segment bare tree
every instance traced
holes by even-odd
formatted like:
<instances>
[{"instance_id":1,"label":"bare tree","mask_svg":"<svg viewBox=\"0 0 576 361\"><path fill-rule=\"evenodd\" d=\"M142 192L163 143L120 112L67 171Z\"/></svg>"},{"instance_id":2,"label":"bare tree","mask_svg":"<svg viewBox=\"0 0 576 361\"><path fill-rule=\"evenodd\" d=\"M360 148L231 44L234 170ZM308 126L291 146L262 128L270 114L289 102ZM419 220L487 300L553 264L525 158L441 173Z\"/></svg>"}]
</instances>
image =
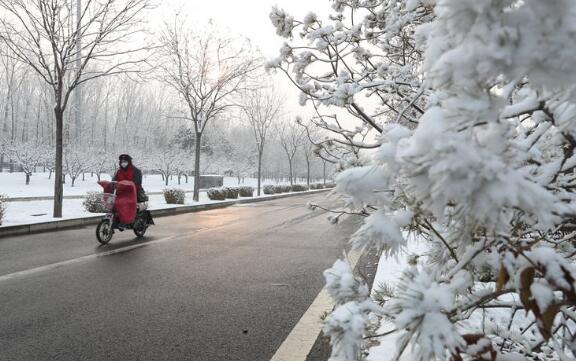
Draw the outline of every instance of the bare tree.
<instances>
[{"instance_id":1,"label":"bare tree","mask_svg":"<svg viewBox=\"0 0 576 361\"><path fill-rule=\"evenodd\" d=\"M65 170L66 174L70 177L71 181L71 187L74 187L76 179L81 175L93 168L94 156L78 146L74 146L66 149L64 160Z\"/></svg>"},{"instance_id":2,"label":"bare tree","mask_svg":"<svg viewBox=\"0 0 576 361\"><path fill-rule=\"evenodd\" d=\"M141 64L147 57L142 53L148 49L148 45L126 46L127 41L140 30L141 21L138 15L150 6L149 0L113 0L87 1L81 9L74 9L69 0L0 0L0 10L4 13L0 22L0 41L6 45L10 56L26 64L37 73L52 89L54 98L55 134L55 176L53 217L62 217L63 182L63 136L65 112L71 95L79 85L99 77L137 71L135 65Z\"/></svg>"},{"instance_id":3,"label":"bare tree","mask_svg":"<svg viewBox=\"0 0 576 361\"><path fill-rule=\"evenodd\" d=\"M257 153L257 196L261 194L261 178L264 151L269 131L274 121L278 118L283 102L273 88L268 89L262 89L246 92L243 98L243 104L242 108L247 122L252 130L255 142Z\"/></svg>"},{"instance_id":4,"label":"bare tree","mask_svg":"<svg viewBox=\"0 0 576 361\"><path fill-rule=\"evenodd\" d=\"M13 160L20 166L26 177L26 185L30 185L30 179L36 168L41 163L43 151L43 147L33 142L29 141L27 142L12 142L8 147L8 153Z\"/></svg>"},{"instance_id":5,"label":"bare tree","mask_svg":"<svg viewBox=\"0 0 576 361\"><path fill-rule=\"evenodd\" d=\"M170 177L175 174L178 174L179 170L183 168L183 160L181 156L182 154L181 150L168 145L166 146L156 148L153 155L150 160L151 160L151 166L162 175L166 186L168 186Z\"/></svg>"},{"instance_id":6,"label":"bare tree","mask_svg":"<svg viewBox=\"0 0 576 361\"><path fill-rule=\"evenodd\" d=\"M305 137L305 130L295 122L283 122L278 129L279 135L279 142L287 157L289 168L289 181L292 186L294 183L294 160L298 150L304 143Z\"/></svg>"},{"instance_id":7,"label":"bare tree","mask_svg":"<svg viewBox=\"0 0 576 361\"><path fill-rule=\"evenodd\" d=\"M192 124L195 134L195 157L194 188L193 199L199 201L201 140L207 124L225 113L232 107L237 106L237 98L240 93L246 90L250 74L259 67L260 63L253 53L249 43L241 39L234 39L220 36L213 28L201 34L195 33L188 30L185 23L176 17L173 25L167 25L161 37L163 45L163 57L159 66L162 71L161 80L178 94L186 107L186 115L180 118L189 120Z\"/></svg>"}]
</instances>

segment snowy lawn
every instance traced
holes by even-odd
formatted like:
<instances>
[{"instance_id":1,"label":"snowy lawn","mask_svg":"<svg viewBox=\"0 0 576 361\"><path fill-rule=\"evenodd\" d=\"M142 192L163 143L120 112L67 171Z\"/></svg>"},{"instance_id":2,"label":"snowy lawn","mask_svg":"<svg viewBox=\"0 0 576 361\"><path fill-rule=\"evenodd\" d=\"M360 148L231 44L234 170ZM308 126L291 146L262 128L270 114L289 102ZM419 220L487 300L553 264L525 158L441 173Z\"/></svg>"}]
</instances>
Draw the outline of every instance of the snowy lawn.
<instances>
[{"instance_id":1,"label":"snowy lawn","mask_svg":"<svg viewBox=\"0 0 576 361\"><path fill-rule=\"evenodd\" d=\"M44 200L40 201L8 202L5 218L0 229L4 226L39 223L43 222L59 220L51 217L53 204L53 200ZM63 215L62 219L67 219L89 217L94 216L99 214L87 212L82 205L83 199L64 199L63 211ZM179 206L180 205L166 204L163 195L150 195L149 209L159 209ZM194 202L187 200L186 204L203 204L216 202L208 199L206 194L202 192L200 202Z\"/></svg>"},{"instance_id":2,"label":"snowy lawn","mask_svg":"<svg viewBox=\"0 0 576 361\"><path fill-rule=\"evenodd\" d=\"M72 219L96 216L100 214L87 212L82 205L83 199L64 199L63 214L62 218L56 219L51 216L53 204L53 200L8 202L5 217L0 229L5 226L9 226L38 223L66 219ZM179 207L189 205L198 205L231 201L233 199L228 199L224 201L214 201L209 199L206 193L200 193L200 202L193 202L191 194L186 196L185 205L167 204L163 195L153 195L149 197L149 210L158 209ZM264 195L249 198L267 198L277 196L275 195Z\"/></svg>"},{"instance_id":3,"label":"snowy lawn","mask_svg":"<svg viewBox=\"0 0 576 361\"><path fill-rule=\"evenodd\" d=\"M26 186L24 173L0 173L0 194L4 194L11 198L16 197L44 197L53 195L53 180L48 179L48 173L35 173L31 178L30 185ZM181 177L181 183L179 186L176 177L169 181L169 185L166 186L160 175L144 175L143 183L144 189L148 192L160 192L165 188L178 188L188 191L193 191L193 178L189 176L189 183L185 183L185 178ZM74 188L72 187L69 178L64 186L64 196L79 195L83 195L90 191L101 191L101 187L97 183L97 176L92 177L87 172L84 182L81 178L76 180ZM256 187L257 183L256 178L245 178L243 183L238 184L237 177L224 177L224 186L249 186ZM279 184L272 180L264 180L262 184ZM109 180L111 176L103 175L102 180Z\"/></svg>"}]
</instances>

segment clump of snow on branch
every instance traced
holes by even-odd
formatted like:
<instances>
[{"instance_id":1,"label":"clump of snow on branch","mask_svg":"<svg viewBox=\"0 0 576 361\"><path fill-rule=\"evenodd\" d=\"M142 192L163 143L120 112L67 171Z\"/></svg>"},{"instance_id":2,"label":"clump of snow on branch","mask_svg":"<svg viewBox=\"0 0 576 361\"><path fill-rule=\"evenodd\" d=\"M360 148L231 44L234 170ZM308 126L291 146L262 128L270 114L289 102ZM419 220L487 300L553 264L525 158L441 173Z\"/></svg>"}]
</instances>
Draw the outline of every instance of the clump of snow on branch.
<instances>
[{"instance_id":1,"label":"clump of snow on branch","mask_svg":"<svg viewBox=\"0 0 576 361\"><path fill-rule=\"evenodd\" d=\"M276 33L280 36L285 37L290 37L293 27L294 18L281 9L274 7L272 11L269 16L272 23L276 29Z\"/></svg>"}]
</instances>

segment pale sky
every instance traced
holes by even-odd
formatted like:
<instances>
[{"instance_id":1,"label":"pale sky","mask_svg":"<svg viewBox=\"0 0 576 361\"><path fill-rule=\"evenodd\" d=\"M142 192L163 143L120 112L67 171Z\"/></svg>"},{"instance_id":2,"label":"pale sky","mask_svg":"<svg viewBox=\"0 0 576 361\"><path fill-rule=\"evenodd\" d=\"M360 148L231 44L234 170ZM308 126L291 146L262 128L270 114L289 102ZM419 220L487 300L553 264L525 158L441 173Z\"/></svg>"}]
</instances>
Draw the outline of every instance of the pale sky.
<instances>
[{"instance_id":1,"label":"pale sky","mask_svg":"<svg viewBox=\"0 0 576 361\"><path fill-rule=\"evenodd\" d=\"M156 10L162 18L171 17L178 9L182 9L188 19L206 23L210 19L214 19L220 26L233 32L247 37L253 41L267 58L277 56L277 52L283 42L281 38L277 36L268 16L273 5L283 8L297 19L303 18L308 12L312 11L320 15L328 13L331 8L331 2L327 0L160 0L160 7Z\"/></svg>"},{"instance_id":2,"label":"pale sky","mask_svg":"<svg viewBox=\"0 0 576 361\"><path fill-rule=\"evenodd\" d=\"M153 27L155 22L159 27L164 21L172 19L175 13L180 10L190 22L198 22L199 25L204 24L213 19L226 33L228 29L231 33L249 38L255 46L259 48L264 57L268 59L278 56L278 51L285 39L277 36L268 16L272 7L277 6L284 9L297 19L301 19L309 12L315 12L321 17L328 14L331 9L331 2L327 0L159 0L159 6L154 12L154 16L150 19ZM298 105L298 91L289 81L284 74L278 74L274 78L275 84L285 96L287 113L290 118L300 115L305 117L313 112Z\"/></svg>"}]
</instances>

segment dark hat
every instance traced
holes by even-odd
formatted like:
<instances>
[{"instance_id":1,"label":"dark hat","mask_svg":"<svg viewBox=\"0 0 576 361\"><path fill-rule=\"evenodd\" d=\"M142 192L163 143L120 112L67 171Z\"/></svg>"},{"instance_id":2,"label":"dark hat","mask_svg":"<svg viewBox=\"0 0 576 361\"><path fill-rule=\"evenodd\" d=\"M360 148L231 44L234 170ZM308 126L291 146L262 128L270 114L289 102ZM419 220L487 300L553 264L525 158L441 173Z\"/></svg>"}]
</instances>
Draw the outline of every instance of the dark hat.
<instances>
[{"instance_id":1,"label":"dark hat","mask_svg":"<svg viewBox=\"0 0 576 361\"><path fill-rule=\"evenodd\" d=\"M126 154L121 154L119 157L119 159L120 161L125 160L130 162L132 159L132 157L130 155Z\"/></svg>"}]
</instances>

